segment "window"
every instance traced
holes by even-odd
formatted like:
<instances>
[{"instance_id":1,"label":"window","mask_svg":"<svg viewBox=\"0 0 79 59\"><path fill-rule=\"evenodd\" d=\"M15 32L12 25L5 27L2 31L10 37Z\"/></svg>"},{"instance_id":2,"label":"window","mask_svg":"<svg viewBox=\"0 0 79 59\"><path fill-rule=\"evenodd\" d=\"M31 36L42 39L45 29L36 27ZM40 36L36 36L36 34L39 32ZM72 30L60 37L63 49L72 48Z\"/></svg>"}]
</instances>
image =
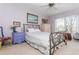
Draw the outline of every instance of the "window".
<instances>
[{"instance_id":1,"label":"window","mask_svg":"<svg viewBox=\"0 0 79 59\"><path fill-rule=\"evenodd\" d=\"M56 25L56 30L54 30L58 32L59 31L65 31L65 27L64 20L62 17L61 19L57 19L55 23Z\"/></svg>"},{"instance_id":2,"label":"window","mask_svg":"<svg viewBox=\"0 0 79 59\"><path fill-rule=\"evenodd\" d=\"M78 25L79 20L79 16L75 15L74 16L70 16L62 18L56 19L55 24L55 30L56 32L60 31L71 32L69 33L74 32L79 32L79 23Z\"/></svg>"}]
</instances>

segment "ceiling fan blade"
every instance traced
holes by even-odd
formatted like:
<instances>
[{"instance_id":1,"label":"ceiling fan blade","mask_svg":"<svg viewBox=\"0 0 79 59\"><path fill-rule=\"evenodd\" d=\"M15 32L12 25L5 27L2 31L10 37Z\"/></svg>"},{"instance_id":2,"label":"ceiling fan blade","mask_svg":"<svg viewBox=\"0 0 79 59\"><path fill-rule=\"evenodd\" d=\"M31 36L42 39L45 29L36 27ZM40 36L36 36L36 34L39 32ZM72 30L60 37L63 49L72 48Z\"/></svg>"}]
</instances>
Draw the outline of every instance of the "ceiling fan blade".
<instances>
[{"instance_id":1,"label":"ceiling fan blade","mask_svg":"<svg viewBox=\"0 0 79 59\"><path fill-rule=\"evenodd\" d=\"M42 7L47 7L49 5L42 5L44 6L39 6Z\"/></svg>"},{"instance_id":2,"label":"ceiling fan blade","mask_svg":"<svg viewBox=\"0 0 79 59\"><path fill-rule=\"evenodd\" d=\"M54 9L57 10L59 10L57 8L53 6Z\"/></svg>"}]
</instances>

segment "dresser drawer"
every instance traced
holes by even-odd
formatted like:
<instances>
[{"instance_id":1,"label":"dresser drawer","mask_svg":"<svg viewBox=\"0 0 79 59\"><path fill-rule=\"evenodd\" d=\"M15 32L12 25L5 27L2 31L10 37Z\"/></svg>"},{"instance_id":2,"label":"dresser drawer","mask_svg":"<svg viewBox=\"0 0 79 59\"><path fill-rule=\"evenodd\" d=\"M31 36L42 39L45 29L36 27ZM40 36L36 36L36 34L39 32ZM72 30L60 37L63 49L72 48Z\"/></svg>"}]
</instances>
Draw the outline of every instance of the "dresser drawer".
<instances>
[{"instance_id":1,"label":"dresser drawer","mask_svg":"<svg viewBox=\"0 0 79 59\"><path fill-rule=\"evenodd\" d=\"M23 36L25 34L23 33L15 33L13 34L17 37L18 36Z\"/></svg>"},{"instance_id":2,"label":"dresser drawer","mask_svg":"<svg viewBox=\"0 0 79 59\"><path fill-rule=\"evenodd\" d=\"M14 37L14 40L23 40L25 38L23 37Z\"/></svg>"},{"instance_id":3,"label":"dresser drawer","mask_svg":"<svg viewBox=\"0 0 79 59\"><path fill-rule=\"evenodd\" d=\"M25 36L24 32L19 32L15 33L12 33L12 39L14 43L20 43L24 41Z\"/></svg>"}]
</instances>

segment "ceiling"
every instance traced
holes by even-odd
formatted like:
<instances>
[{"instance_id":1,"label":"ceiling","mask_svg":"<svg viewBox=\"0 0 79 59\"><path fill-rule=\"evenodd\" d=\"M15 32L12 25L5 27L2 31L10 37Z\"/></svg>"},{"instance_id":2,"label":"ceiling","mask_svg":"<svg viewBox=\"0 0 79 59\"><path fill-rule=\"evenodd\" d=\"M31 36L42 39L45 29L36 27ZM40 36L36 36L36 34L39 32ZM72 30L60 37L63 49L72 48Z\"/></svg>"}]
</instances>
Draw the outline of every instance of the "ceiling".
<instances>
[{"instance_id":1,"label":"ceiling","mask_svg":"<svg viewBox=\"0 0 79 59\"><path fill-rule=\"evenodd\" d=\"M36 12L43 14L43 15L55 15L60 13L62 13L67 11L70 11L77 8L79 8L79 3L55 3L55 6L54 7L56 7L56 9L53 8L50 8L48 7L48 3L10 3L10 4L7 4L8 6L11 6L12 5L12 6L21 7L22 8L30 9ZM0 7L5 4L0 4ZM6 5L6 4L5 5Z\"/></svg>"},{"instance_id":2,"label":"ceiling","mask_svg":"<svg viewBox=\"0 0 79 59\"><path fill-rule=\"evenodd\" d=\"M32 4L38 7L35 7L36 9L37 10L43 14L48 15L54 15L65 12L73 10L79 8L79 3L57 3L53 6L56 7L56 9L54 8L49 8L48 6L44 6L49 4L47 3L48 4L44 3L37 3L39 4L35 3L37 4Z\"/></svg>"}]
</instances>

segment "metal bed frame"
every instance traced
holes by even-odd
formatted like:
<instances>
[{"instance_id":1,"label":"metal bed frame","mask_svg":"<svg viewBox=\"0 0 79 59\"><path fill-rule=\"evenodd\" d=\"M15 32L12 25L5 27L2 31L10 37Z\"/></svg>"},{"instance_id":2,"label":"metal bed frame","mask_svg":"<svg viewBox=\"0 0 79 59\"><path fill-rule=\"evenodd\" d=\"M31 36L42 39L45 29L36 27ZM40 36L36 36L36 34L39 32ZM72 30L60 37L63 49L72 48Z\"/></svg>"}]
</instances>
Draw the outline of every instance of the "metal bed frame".
<instances>
[{"instance_id":1,"label":"metal bed frame","mask_svg":"<svg viewBox=\"0 0 79 59\"><path fill-rule=\"evenodd\" d=\"M65 38L62 39L62 41L60 41L61 37L62 34L64 38L64 34L61 32L54 32L54 33L50 33L49 40L49 44L50 46L49 51L49 55L53 55L55 51L56 48L59 48L57 46L62 43L63 43L64 41L65 45L67 45L67 41L66 43ZM40 25L34 24L23 24L23 31L26 32L27 31L27 28L34 28L39 28L40 30ZM57 42L59 43L55 44L56 42L55 43L55 38L53 38L53 36L54 34L58 35L59 33L59 37ZM41 52L38 48L37 50ZM26 29L26 25L27 27ZM52 45L53 43L53 47ZM30 44L29 43L29 45L30 45ZM32 46L31 45L31 47L32 47ZM33 46L33 48L34 48L34 47ZM35 49L36 49L36 48L35 47ZM52 50L53 50L53 51L52 52ZM42 54L43 54L43 53L42 52Z\"/></svg>"},{"instance_id":2,"label":"metal bed frame","mask_svg":"<svg viewBox=\"0 0 79 59\"><path fill-rule=\"evenodd\" d=\"M65 40L64 34L60 32L53 32L55 33L50 33L49 39L50 47L49 51L50 53L49 52L50 55L54 54L55 50L55 48L59 48L57 46L62 43L64 42L66 46L67 44L67 42ZM60 39L59 37L57 42L58 42L59 43L55 44L56 42L54 41L55 39L53 37L54 34L58 35L59 33ZM62 34L64 38L63 37L62 41L60 41L61 37L61 33ZM53 43L54 46L53 47L51 43ZM53 48L53 52L52 50Z\"/></svg>"}]
</instances>

